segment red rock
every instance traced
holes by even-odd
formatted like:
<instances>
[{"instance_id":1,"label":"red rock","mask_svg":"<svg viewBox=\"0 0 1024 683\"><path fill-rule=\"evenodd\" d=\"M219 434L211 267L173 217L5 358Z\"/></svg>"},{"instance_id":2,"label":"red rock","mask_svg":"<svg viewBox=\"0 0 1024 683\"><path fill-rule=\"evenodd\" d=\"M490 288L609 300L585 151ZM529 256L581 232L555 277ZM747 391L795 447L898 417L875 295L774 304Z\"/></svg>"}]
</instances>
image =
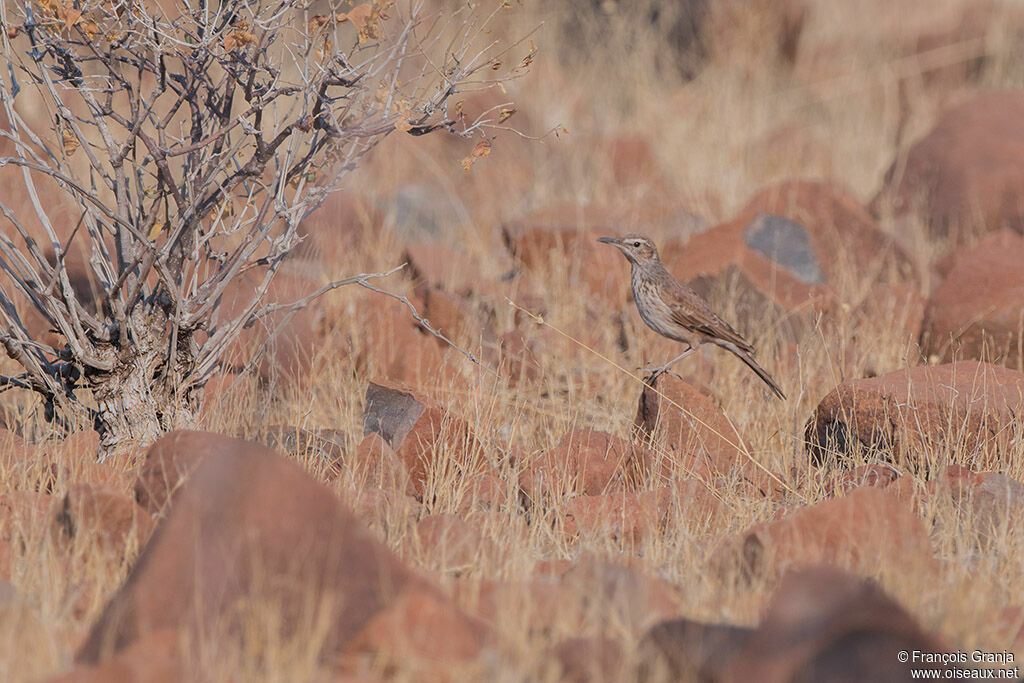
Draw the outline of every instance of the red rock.
<instances>
[{"instance_id":1,"label":"red rock","mask_svg":"<svg viewBox=\"0 0 1024 683\"><path fill-rule=\"evenodd\" d=\"M1024 517L1024 483L997 472L974 472L962 466L949 465L930 483L933 491L950 495L956 508L979 534L982 539L1001 538L1007 527L1014 527Z\"/></svg>"},{"instance_id":2,"label":"red rock","mask_svg":"<svg viewBox=\"0 0 1024 683\"><path fill-rule=\"evenodd\" d=\"M227 366L240 371L255 364L259 378L265 382L272 382L300 380L309 375L312 359L318 346L319 330L323 316L322 309L314 305L300 310L286 320L286 312L278 312L264 318L243 331L225 358ZM277 272L266 293L254 310L258 310L269 304L290 304L316 291L321 283L302 274L290 272ZM263 273L244 275L233 281L223 295L219 318L221 324L226 324L245 313L257 287L261 285Z\"/></svg>"},{"instance_id":3,"label":"red rock","mask_svg":"<svg viewBox=\"0 0 1024 683\"><path fill-rule=\"evenodd\" d=\"M249 452L251 445L247 442L206 432L176 431L167 435L155 443L146 453L139 469L134 489L136 501L151 515L161 511L181 485L203 460L212 453L224 454L229 453L243 454Z\"/></svg>"},{"instance_id":4,"label":"red rock","mask_svg":"<svg viewBox=\"0 0 1024 683\"><path fill-rule=\"evenodd\" d=\"M542 318L548 314L547 303L545 296L535 293L535 289L531 287L531 280L521 275L515 279L516 283L529 280L522 288L510 293L510 299L514 301L516 307L513 312L513 321L517 329L524 327L536 326L538 317ZM526 292L521 290L526 288ZM534 293L530 293L532 289Z\"/></svg>"},{"instance_id":5,"label":"red rock","mask_svg":"<svg viewBox=\"0 0 1024 683\"><path fill-rule=\"evenodd\" d=\"M640 669L639 680L657 680L659 676L676 680L721 681L725 671L749 638L754 629L720 624L703 623L687 619L674 619L659 623L649 629L638 645Z\"/></svg>"},{"instance_id":6,"label":"red rock","mask_svg":"<svg viewBox=\"0 0 1024 683\"><path fill-rule=\"evenodd\" d=\"M350 652L370 652L385 662L399 663L403 671L414 670L418 680L434 680L447 679L452 667L470 662L479 656L489 636L489 630L483 622L462 612L436 590L410 589L405 591L385 609L370 619L353 640Z\"/></svg>"},{"instance_id":7,"label":"red rock","mask_svg":"<svg viewBox=\"0 0 1024 683\"><path fill-rule=\"evenodd\" d=\"M421 244L406 245L402 259L408 263L409 273L414 282L426 289L438 290L455 295L468 295L478 290L484 281L480 269L478 260L463 250L444 246Z\"/></svg>"},{"instance_id":8,"label":"red rock","mask_svg":"<svg viewBox=\"0 0 1024 683\"><path fill-rule=\"evenodd\" d=\"M10 541L16 538L30 538L43 533L47 530L48 513L51 505L52 497L46 494L33 491L12 491L0 496L0 539Z\"/></svg>"},{"instance_id":9,"label":"red rock","mask_svg":"<svg viewBox=\"0 0 1024 683\"><path fill-rule=\"evenodd\" d=\"M5 428L0 428L0 466L5 471L20 464L35 451L29 444L28 444L17 434ZM10 480L6 476L4 480Z\"/></svg>"},{"instance_id":10,"label":"red rock","mask_svg":"<svg viewBox=\"0 0 1024 683\"><path fill-rule=\"evenodd\" d=\"M131 472L136 466L137 450L129 446L106 456L102 462L98 460L100 445L98 433L90 429L86 429L73 433L58 441L47 441L37 445L34 457L49 464L57 479L61 481L73 481L108 486L124 491L130 491L135 476Z\"/></svg>"},{"instance_id":11,"label":"red rock","mask_svg":"<svg viewBox=\"0 0 1024 683\"><path fill-rule=\"evenodd\" d=\"M474 319L475 315L466 301L439 288L423 288L422 294L423 300L423 307L421 313L435 330L457 343L468 337L479 336L485 330L480 322ZM437 343L447 347L446 342L435 337Z\"/></svg>"},{"instance_id":12,"label":"red rock","mask_svg":"<svg viewBox=\"0 0 1024 683\"><path fill-rule=\"evenodd\" d=\"M565 276L569 287L578 288L615 308L621 308L627 303L630 292L628 271L618 253L596 242L597 238L611 233L601 226L609 219L605 215L599 223L590 223L590 217L582 213L580 220L585 221L582 228L575 215L533 216L519 223L502 226L506 244L526 272L545 276L550 280L551 273L558 273L560 278Z\"/></svg>"},{"instance_id":13,"label":"red rock","mask_svg":"<svg viewBox=\"0 0 1024 683\"><path fill-rule=\"evenodd\" d=\"M125 546L132 535L143 541L148 537L153 525L151 516L124 492L113 487L80 483L71 485L61 501L55 501L49 513L54 525L54 536L61 539L94 538L103 547L108 548L120 555L124 553Z\"/></svg>"},{"instance_id":14,"label":"red rock","mask_svg":"<svg viewBox=\"0 0 1024 683\"><path fill-rule=\"evenodd\" d=\"M574 492L584 495L598 495L630 486L645 466L648 455L643 448L606 433L588 429L572 429L555 446L536 457L522 474L520 480L520 487L529 498L536 503L543 501L549 496L559 496L566 492Z\"/></svg>"},{"instance_id":15,"label":"red rock","mask_svg":"<svg viewBox=\"0 0 1024 683\"><path fill-rule=\"evenodd\" d=\"M46 493L52 492L54 485L60 476L59 469L53 458L37 446L26 442L19 436L10 432L0 435L0 473L9 485L21 489L29 488ZM91 460L95 460L94 453Z\"/></svg>"},{"instance_id":16,"label":"red rock","mask_svg":"<svg viewBox=\"0 0 1024 683\"><path fill-rule=\"evenodd\" d=\"M187 442L206 456L174 497L168 515L163 519L126 580L94 624L76 659L82 663L95 663L117 654L140 638L163 629L173 629L196 638L236 637L241 629L258 628L251 621L258 614L273 615L273 631L285 638L311 623L323 624L321 656L326 661L341 654L375 615L388 606L411 581L410 571L366 531L332 494L293 463L257 444L200 434L167 436L170 446L157 442L151 450L172 451Z\"/></svg>"},{"instance_id":17,"label":"red rock","mask_svg":"<svg viewBox=\"0 0 1024 683\"><path fill-rule=\"evenodd\" d=\"M470 510L478 508L496 510L516 500L514 496L510 494L510 488L508 482L494 474L482 473L467 478L461 490L460 510Z\"/></svg>"},{"instance_id":18,"label":"red rock","mask_svg":"<svg viewBox=\"0 0 1024 683\"><path fill-rule=\"evenodd\" d=\"M738 564L744 574L775 576L790 568L824 563L833 564L864 575L882 571L921 576L933 573L936 567L928 535L920 519L915 516L908 505L886 491L871 487L856 489L842 498L830 499L795 511L775 521L758 524L737 537L726 541L719 551L719 559Z\"/></svg>"},{"instance_id":19,"label":"red rock","mask_svg":"<svg viewBox=\"0 0 1024 683\"><path fill-rule=\"evenodd\" d=\"M422 496L428 484L428 475L435 463L443 461L445 467L453 467L457 470L470 469L480 456L480 448L468 424L453 412L398 384L375 380L368 385L363 420L365 434L379 433L394 450L408 472L415 491Z\"/></svg>"},{"instance_id":20,"label":"red rock","mask_svg":"<svg viewBox=\"0 0 1024 683\"><path fill-rule=\"evenodd\" d=\"M1021 349L1024 336L1024 243L1024 236L1006 231L990 234L974 247L962 249L955 253L950 271L928 301L922 333L923 350L926 356L946 361L957 359L987 360L1020 369L1024 361Z\"/></svg>"},{"instance_id":21,"label":"red rock","mask_svg":"<svg viewBox=\"0 0 1024 683\"><path fill-rule=\"evenodd\" d=\"M343 430L313 428L308 429L292 425L272 425L266 430L265 437L267 445L274 449L288 453L305 464L306 468L328 480L334 478L346 459L346 449L349 435Z\"/></svg>"},{"instance_id":22,"label":"red rock","mask_svg":"<svg viewBox=\"0 0 1024 683\"><path fill-rule=\"evenodd\" d=\"M581 536L592 539L608 538L628 548L636 547L643 541L662 532L668 516L667 505L659 505L659 491L650 491L639 494L624 491L602 495L575 497L566 502L563 525L566 534L570 537Z\"/></svg>"},{"instance_id":23,"label":"red rock","mask_svg":"<svg viewBox=\"0 0 1024 683\"><path fill-rule=\"evenodd\" d=\"M467 569L475 565L482 548L483 540L479 532L457 516L450 514L433 514L425 517L417 523L414 543L424 564L438 572L454 572Z\"/></svg>"},{"instance_id":24,"label":"red rock","mask_svg":"<svg viewBox=\"0 0 1024 683\"><path fill-rule=\"evenodd\" d=\"M419 330L409 310L398 302L384 299L373 292L373 297L365 296L355 301L355 313L351 324L355 327L339 332L351 338L348 349L360 368L372 375L384 376L393 381L416 386L428 384L435 385L445 365L443 348L437 344L435 338Z\"/></svg>"},{"instance_id":25,"label":"red rock","mask_svg":"<svg viewBox=\"0 0 1024 683\"><path fill-rule=\"evenodd\" d=\"M1019 652L1024 648L1024 607L1018 606L1011 606L1000 609L996 614L996 632L994 638L994 642L1010 651ZM990 651L998 651L994 646Z\"/></svg>"},{"instance_id":26,"label":"red rock","mask_svg":"<svg viewBox=\"0 0 1024 683\"><path fill-rule=\"evenodd\" d=\"M560 622L563 626L570 620L570 614L576 607L576 601L564 588L554 581L546 578L523 581L502 581L460 578L455 585L456 600L472 613L499 631L508 623L525 624L544 627Z\"/></svg>"},{"instance_id":27,"label":"red rock","mask_svg":"<svg viewBox=\"0 0 1024 683\"><path fill-rule=\"evenodd\" d=\"M690 384L669 375L661 375L652 386L646 385L639 399L634 425L639 434L657 444L653 473L668 478L678 475L689 478L695 478L715 484L721 479L728 481L740 480L767 494L780 484L746 455L747 449L745 440L712 399Z\"/></svg>"},{"instance_id":28,"label":"red rock","mask_svg":"<svg viewBox=\"0 0 1024 683\"><path fill-rule=\"evenodd\" d=\"M715 286L737 277L746 296L734 302L741 329L750 320L761 320L766 314L766 308L775 307L782 311L807 310L809 305L823 305L831 295L831 288L841 286L844 278L869 272L886 272L880 265L887 261L909 275L909 260L892 243L862 206L843 190L825 183L789 182L767 189L755 196L735 218L692 238L684 245L670 243L663 246L661 257L667 268L681 281L688 282L704 295L710 295ZM840 260L831 256L841 252L847 257Z\"/></svg>"},{"instance_id":29,"label":"red rock","mask_svg":"<svg viewBox=\"0 0 1024 683\"><path fill-rule=\"evenodd\" d=\"M12 577L13 549L10 541L4 540L0 540L0 580L6 581L10 581Z\"/></svg>"},{"instance_id":30,"label":"red rock","mask_svg":"<svg viewBox=\"0 0 1024 683\"><path fill-rule=\"evenodd\" d=\"M415 499L397 490L371 487L358 490L351 494L350 501L354 512L361 522L371 527L378 527L386 530L393 528L404 528L409 518L415 518L419 505Z\"/></svg>"},{"instance_id":31,"label":"red rock","mask_svg":"<svg viewBox=\"0 0 1024 683\"><path fill-rule=\"evenodd\" d=\"M59 441L50 441L39 444L38 448L56 459L61 461L78 460L95 460L100 448L100 442L99 435L93 430L86 429L71 433Z\"/></svg>"},{"instance_id":32,"label":"red rock","mask_svg":"<svg viewBox=\"0 0 1024 683\"><path fill-rule=\"evenodd\" d=\"M63 675L49 679L49 683L175 683L192 677L186 674L187 666L183 664L179 650L179 635L174 629L163 629L151 633L139 639L114 656L93 666L82 665Z\"/></svg>"},{"instance_id":33,"label":"red rock","mask_svg":"<svg viewBox=\"0 0 1024 683\"><path fill-rule=\"evenodd\" d=\"M805 428L805 438L815 463L852 456L860 449L892 457L897 464L904 463L909 467L928 466L920 460L924 453L955 453L958 460L971 462L980 467L997 464L1013 450L1007 436L1019 415L1024 414L1024 374L976 361L963 361L934 367L915 367L868 379L849 380L840 385L822 399Z\"/></svg>"},{"instance_id":34,"label":"red rock","mask_svg":"<svg viewBox=\"0 0 1024 683\"><path fill-rule=\"evenodd\" d=\"M297 256L312 257L327 264L348 266L351 262L352 249L363 241L365 237L377 233L384 221L384 217L374 204L373 200L349 190L330 193L322 205L299 224L298 232L305 238L297 250Z\"/></svg>"},{"instance_id":35,"label":"red rock","mask_svg":"<svg viewBox=\"0 0 1024 683\"><path fill-rule=\"evenodd\" d=\"M1024 191L1024 135L1019 124L1024 112L1024 91L984 92L943 114L928 133L911 147L906 156L900 155L887 172L884 189L873 201L876 213L890 213L898 217L919 217L924 220L931 235L937 237L950 235L960 240L978 233L1007 228L1024 232L1024 208L1018 198Z\"/></svg>"},{"instance_id":36,"label":"red rock","mask_svg":"<svg viewBox=\"0 0 1024 683\"><path fill-rule=\"evenodd\" d=\"M411 495L416 493L405 466L391 447L379 433L373 432L364 438L355 451L354 457L346 465L356 471L356 476L365 481L368 486L391 489Z\"/></svg>"},{"instance_id":37,"label":"red rock","mask_svg":"<svg viewBox=\"0 0 1024 683\"><path fill-rule=\"evenodd\" d=\"M564 530L570 537L578 535L593 538L610 538L626 547L634 547L659 534L669 525L689 527L694 533L699 533L718 523L724 512L724 506L701 481L684 480L677 483L676 492L667 487L640 493L623 491L594 496L582 496L570 499L565 504Z\"/></svg>"},{"instance_id":38,"label":"red rock","mask_svg":"<svg viewBox=\"0 0 1024 683\"><path fill-rule=\"evenodd\" d=\"M574 564L571 560L565 559L554 559L550 560L544 560L536 563L533 572L533 576L559 576L572 568Z\"/></svg>"},{"instance_id":39,"label":"red rock","mask_svg":"<svg viewBox=\"0 0 1024 683\"><path fill-rule=\"evenodd\" d=\"M759 627L746 639L739 652L723 673L722 681L762 681L766 683L787 683L793 681L909 681L912 663L902 663L892 654L900 651L937 653L951 651L939 639L923 630L911 615L894 601L874 582L854 577L834 568L818 567L787 574L780 584Z\"/></svg>"},{"instance_id":40,"label":"red rock","mask_svg":"<svg viewBox=\"0 0 1024 683\"><path fill-rule=\"evenodd\" d=\"M640 630L648 628L652 623L677 615L677 589L672 584L639 568L636 561L633 566L584 557L558 578L558 583L568 595L576 600L579 606L591 614L598 605L605 619L621 624L623 628Z\"/></svg>"},{"instance_id":41,"label":"red rock","mask_svg":"<svg viewBox=\"0 0 1024 683\"><path fill-rule=\"evenodd\" d=\"M560 670L559 680L565 683L589 683L599 681L624 680L626 676L626 656L620 643L607 638L594 638L579 637L563 640L554 647L552 654Z\"/></svg>"},{"instance_id":42,"label":"red rock","mask_svg":"<svg viewBox=\"0 0 1024 683\"><path fill-rule=\"evenodd\" d=\"M197 422L204 429L211 431L225 431L231 429L229 422L238 409L251 404L251 399L258 389L259 381L250 375L241 375L224 371L214 374L203 387L203 394Z\"/></svg>"}]
</instances>

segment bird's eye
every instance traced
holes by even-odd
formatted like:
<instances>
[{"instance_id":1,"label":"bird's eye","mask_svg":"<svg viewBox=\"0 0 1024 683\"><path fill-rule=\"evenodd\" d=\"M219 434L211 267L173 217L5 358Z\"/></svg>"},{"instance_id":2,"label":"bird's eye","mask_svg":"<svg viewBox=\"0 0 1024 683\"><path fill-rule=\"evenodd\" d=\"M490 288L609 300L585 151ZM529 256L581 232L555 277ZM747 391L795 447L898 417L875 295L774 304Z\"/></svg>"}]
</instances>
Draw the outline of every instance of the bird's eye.
<instances>
[{"instance_id":1,"label":"bird's eye","mask_svg":"<svg viewBox=\"0 0 1024 683\"><path fill-rule=\"evenodd\" d=\"M638 241L635 241L633 244L634 247L640 247L641 245L642 244Z\"/></svg>"}]
</instances>

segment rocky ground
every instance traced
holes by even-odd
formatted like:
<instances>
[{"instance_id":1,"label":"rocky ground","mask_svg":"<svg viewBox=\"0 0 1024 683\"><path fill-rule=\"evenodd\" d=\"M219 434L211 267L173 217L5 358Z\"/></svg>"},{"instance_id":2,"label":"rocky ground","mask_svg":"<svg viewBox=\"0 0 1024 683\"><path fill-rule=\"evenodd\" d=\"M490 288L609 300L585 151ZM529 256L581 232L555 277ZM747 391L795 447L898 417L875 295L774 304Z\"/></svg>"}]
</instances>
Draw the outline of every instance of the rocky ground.
<instances>
[{"instance_id":1,"label":"rocky ground","mask_svg":"<svg viewBox=\"0 0 1024 683\"><path fill-rule=\"evenodd\" d=\"M208 390L200 428L98 463L93 433L52 438L32 397L0 393L0 679L68 681L294 680L695 680L734 681L907 680L898 651L967 653L948 667L1017 667L971 660L972 651L1024 658L1024 396L1024 15L1012 1L717 2L684 16L659 3L525 3L509 10L507 35L521 34L543 20L530 73L495 91L464 96L465 114L515 101L510 124L540 141L502 132L468 172L459 164L476 142L438 135L388 139L304 227L306 238L270 295L284 301L336 277L408 265L381 285L402 296L459 348L426 333L402 302L360 289L338 289L289 321L251 330ZM669 271L698 290L757 347L757 357L786 390L788 401L776 401L746 367L720 349L702 349L649 387L634 368L676 356L682 349L645 328L632 305L627 262L595 238L636 231L652 236Z\"/></svg>"}]
</instances>

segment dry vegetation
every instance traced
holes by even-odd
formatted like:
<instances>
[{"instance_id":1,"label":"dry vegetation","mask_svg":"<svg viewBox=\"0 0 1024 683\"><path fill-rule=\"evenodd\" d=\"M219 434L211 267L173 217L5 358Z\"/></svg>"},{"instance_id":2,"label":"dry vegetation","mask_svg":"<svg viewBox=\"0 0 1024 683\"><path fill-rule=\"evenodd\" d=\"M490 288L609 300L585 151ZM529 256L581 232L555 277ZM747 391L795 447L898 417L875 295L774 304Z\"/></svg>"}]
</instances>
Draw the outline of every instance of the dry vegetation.
<instances>
[{"instance_id":1,"label":"dry vegetation","mask_svg":"<svg viewBox=\"0 0 1024 683\"><path fill-rule=\"evenodd\" d=\"M827 179L842 184L866 205L878 190L887 166L933 123L938 113L978 90L1024 87L1024 48L996 3L982 32L914 57L903 49L917 36L956 27L969 2L811 2L794 63L779 53L766 3L739 3L748 10L724 18L693 78L673 67L664 30L646 21L647 3L601 2L603 20L567 4L527 0L510 8L501 35L520 35L543 20L533 39L539 49L528 75L505 86L518 111L507 123L539 140L504 131L467 174L459 164L475 143L459 139L391 136L348 177L337 201L309 219L312 249L289 270L325 282L353 273L387 270L400 262L407 243L429 242L463 249L485 277L471 301L499 333L518 326L536 345L537 376L513 382L485 331L461 328L455 340L498 370L496 375L449 350L425 392L465 416L480 438L484 461L514 496L527 456L554 445L572 427L591 427L629 438L642 383L633 369L674 349L643 326L627 298L626 262L608 275L621 292L618 309L580 287L576 259L556 260L541 281L501 280L515 265L502 241L501 226L550 208L617 233L644 231L658 242L727 220L761 188L786 179ZM503 593L496 614L497 651L452 673L454 679L544 680L558 677L549 655L552 644L581 635L613 638L630 651L652 622L674 615L744 625L756 625L774 586L774 578L746 583L716 568L711 556L722 540L776 514L780 508L822 500L836 472L812 466L803 445L804 424L822 397L844 379L874 375L926 362L897 320L908 313L895 304L890 316L862 306L872 287L851 264L837 289L840 301L787 345L770 316L744 330L790 398L772 401L742 363L711 349L687 358L677 371L711 387L753 459L785 480L787 490L778 500L747 496L737 485L717 489L728 515L715 525L683 519L637 541L608 537L570 539L563 530L566 499L525 515L517 504L488 509L474 504L465 478L438 453L421 503L410 500L367 515L373 530L406 561L429 572L466 610L477 610L487 582L516 582L523 590ZM218 382L200 422L201 428L267 442L269 425L335 429L350 450L363 439L362 406L368 381L388 374L381 350L391 341L372 327L405 315L402 305L369 292L340 290L317 302L314 323L322 334L301 378L271 371L262 383L252 376ZM38 519L12 519L11 599L0 596L0 680L34 680L62 671L139 551L137 539L113 551L98 537L80 534L62 545ZM963 649L1012 647L998 613L1024 595L1024 536L1011 524L986 537L945 498L925 496L917 504L939 564L934 574L879 564L872 575L928 629ZM254 631L238 650L195 653L214 678L242 680L329 680L304 639L286 643ZM35 490L46 477L56 500L77 482L100 478L84 453L71 446L44 463L18 463L0 476L3 491ZM431 513L456 513L480 531L483 542L466 557L440 557L421 546L415 532L417 520ZM318 452L296 455L309 471L358 508L368 474L348 467L335 474ZM530 587L540 562L575 561L566 599L550 606ZM658 614L644 609L637 584L601 575L603 563L622 565L657 580L672 607ZM37 438L47 430L32 396L0 395L10 423ZM612 159L612 142L623 137L648 143L653 165ZM1000 471L1024 480L1024 446L1018 441ZM465 110L503 103L505 94L467 96ZM532 293L545 294L542 324L517 310L536 308ZM728 318L735 315L727 287L712 302ZM387 286L412 297L412 282L395 276ZM941 249L906 233L923 257ZM970 80L959 75L964 62L982 61ZM666 484L649 473L640 490ZM399 666L397 680L419 678Z\"/></svg>"}]
</instances>

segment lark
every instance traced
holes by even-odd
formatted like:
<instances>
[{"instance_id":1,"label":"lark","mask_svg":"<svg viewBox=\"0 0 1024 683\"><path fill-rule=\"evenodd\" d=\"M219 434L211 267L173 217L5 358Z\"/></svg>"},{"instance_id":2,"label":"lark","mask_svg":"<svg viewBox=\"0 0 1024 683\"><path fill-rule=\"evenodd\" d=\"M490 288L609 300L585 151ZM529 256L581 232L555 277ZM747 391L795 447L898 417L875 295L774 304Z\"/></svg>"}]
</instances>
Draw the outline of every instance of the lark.
<instances>
[{"instance_id":1,"label":"lark","mask_svg":"<svg viewBox=\"0 0 1024 683\"><path fill-rule=\"evenodd\" d=\"M786 399L783 391L770 375L753 359L754 348L711 309L707 302L695 291L674 279L661 263L654 243L644 236L633 234L620 238L602 237L597 240L617 247L630 262L632 271L631 283L636 305L641 317L648 326L660 335L687 345L687 350L664 365L654 368L648 382L668 371L670 367L696 350L701 344L710 343L728 350L742 361L761 378L780 399Z\"/></svg>"}]
</instances>

